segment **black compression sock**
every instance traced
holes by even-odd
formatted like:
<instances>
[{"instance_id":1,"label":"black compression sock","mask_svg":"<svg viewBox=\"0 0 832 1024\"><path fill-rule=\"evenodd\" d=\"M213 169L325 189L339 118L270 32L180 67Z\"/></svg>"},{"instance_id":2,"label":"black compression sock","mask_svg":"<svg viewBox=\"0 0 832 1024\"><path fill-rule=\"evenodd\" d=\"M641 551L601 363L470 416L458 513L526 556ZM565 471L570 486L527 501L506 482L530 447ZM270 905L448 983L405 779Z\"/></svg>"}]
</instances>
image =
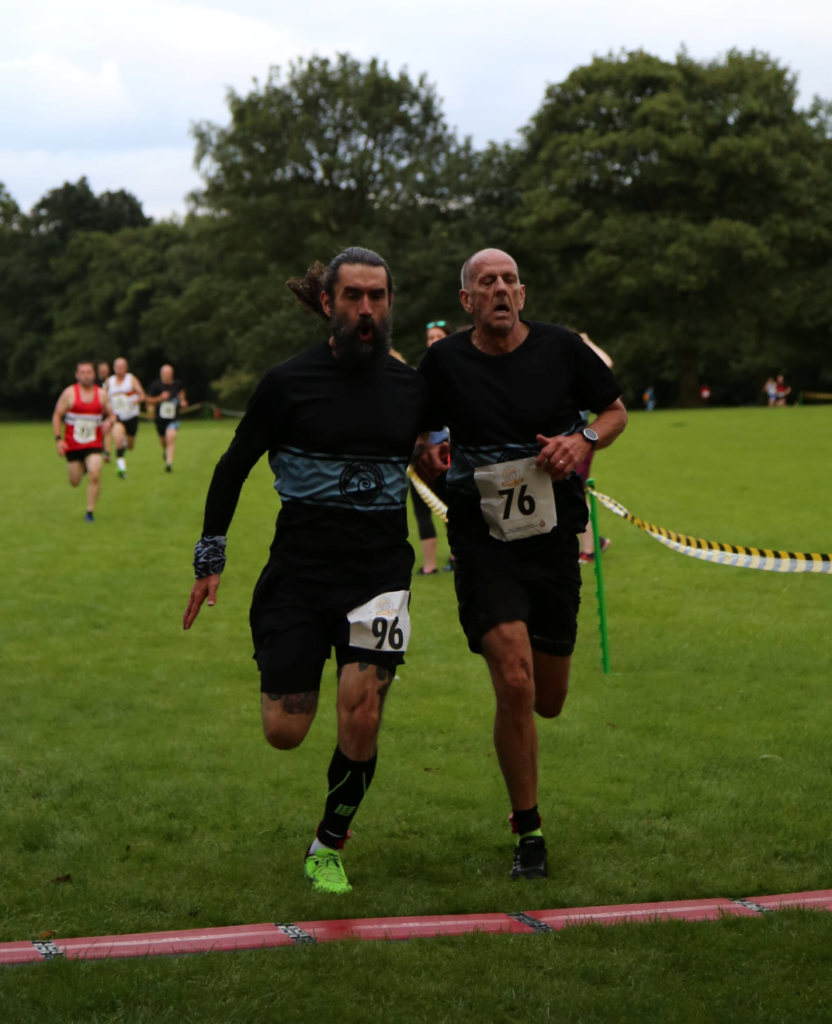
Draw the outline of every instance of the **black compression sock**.
<instances>
[{"instance_id":1,"label":"black compression sock","mask_svg":"<svg viewBox=\"0 0 832 1024\"><path fill-rule=\"evenodd\" d=\"M521 811L513 810L510 819L513 832L522 836L539 830L541 825L541 819L539 814L537 804L530 809Z\"/></svg>"},{"instance_id":2,"label":"black compression sock","mask_svg":"<svg viewBox=\"0 0 832 1024\"><path fill-rule=\"evenodd\" d=\"M340 848L346 840L350 824L358 808L372 781L377 761L377 754L367 761L354 761L344 755L337 745L328 770L329 791L327 797L324 816L317 830L317 837L320 842L331 848Z\"/></svg>"},{"instance_id":3,"label":"black compression sock","mask_svg":"<svg viewBox=\"0 0 832 1024\"><path fill-rule=\"evenodd\" d=\"M121 447L123 448L117 448L116 452L118 458L124 457L124 455L126 451L126 447Z\"/></svg>"}]
</instances>

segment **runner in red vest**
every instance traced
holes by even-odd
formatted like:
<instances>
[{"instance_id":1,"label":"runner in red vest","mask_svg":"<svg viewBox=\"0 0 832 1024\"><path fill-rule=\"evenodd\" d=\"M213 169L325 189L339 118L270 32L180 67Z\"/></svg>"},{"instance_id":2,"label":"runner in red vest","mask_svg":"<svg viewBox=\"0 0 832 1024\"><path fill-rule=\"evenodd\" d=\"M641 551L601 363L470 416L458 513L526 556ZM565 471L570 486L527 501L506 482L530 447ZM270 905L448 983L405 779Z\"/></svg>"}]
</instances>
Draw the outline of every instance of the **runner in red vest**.
<instances>
[{"instance_id":1,"label":"runner in red vest","mask_svg":"<svg viewBox=\"0 0 832 1024\"><path fill-rule=\"evenodd\" d=\"M94 522L93 514L100 488L104 430L109 431L115 419L107 394L103 389L95 385L95 370L92 362L79 362L76 369L76 384L67 387L62 393L56 405L52 420L58 456L66 459L69 482L73 487L77 487L86 471L88 477L86 522ZM63 439L61 435L62 421L66 424Z\"/></svg>"}]
</instances>

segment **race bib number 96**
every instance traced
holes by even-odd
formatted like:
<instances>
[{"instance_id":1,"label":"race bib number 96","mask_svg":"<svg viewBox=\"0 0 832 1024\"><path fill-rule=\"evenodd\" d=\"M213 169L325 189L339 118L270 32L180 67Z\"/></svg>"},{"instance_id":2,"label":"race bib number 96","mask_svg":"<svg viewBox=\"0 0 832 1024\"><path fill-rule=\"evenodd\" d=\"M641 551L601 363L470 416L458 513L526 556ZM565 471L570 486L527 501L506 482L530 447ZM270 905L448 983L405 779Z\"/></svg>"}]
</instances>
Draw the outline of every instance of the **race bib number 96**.
<instances>
[{"instance_id":1,"label":"race bib number 96","mask_svg":"<svg viewBox=\"0 0 832 1024\"><path fill-rule=\"evenodd\" d=\"M491 536L504 541L513 541L550 532L557 524L556 506L551 478L536 466L534 456L516 461L495 464L475 469L474 477L481 496L481 509Z\"/></svg>"},{"instance_id":2,"label":"race bib number 96","mask_svg":"<svg viewBox=\"0 0 832 1024\"><path fill-rule=\"evenodd\" d=\"M411 628L409 613L410 592L406 590L381 594L347 614L350 627L349 646L367 649L404 653L407 649Z\"/></svg>"},{"instance_id":3,"label":"race bib number 96","mask_svg":"<svg viewBox=\"0 0 832 1024\"><path fill-rule=\"evenodd\" d=\"M172 420L176 418L177 403L173 401L164 401L159 404L159 415L160 419Z\"/></svg>"}]
</instances>

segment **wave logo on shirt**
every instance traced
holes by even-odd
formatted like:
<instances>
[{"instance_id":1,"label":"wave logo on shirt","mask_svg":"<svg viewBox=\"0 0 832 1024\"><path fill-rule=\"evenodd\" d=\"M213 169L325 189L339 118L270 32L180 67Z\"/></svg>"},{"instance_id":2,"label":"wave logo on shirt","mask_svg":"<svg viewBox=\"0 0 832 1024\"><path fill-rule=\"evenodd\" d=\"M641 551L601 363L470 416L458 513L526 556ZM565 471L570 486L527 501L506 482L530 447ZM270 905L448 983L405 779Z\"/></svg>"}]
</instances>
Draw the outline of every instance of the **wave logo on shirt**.
<instances>
[{"instance_id":1,"label":"wave logo on shirt","mask_svg":"<svg viewBox=\"0 0 832 1024\"><path fill-rule=\"evenodd\" d=\"M523 483L523 478L515 466L510 465L505 467L503 471L502 486L504 488L508 488L515 487Z\"/></svg>"},{"instance_id":2,"label":"wave logo on shirt","mask_svg":"<svg viewBox=\"0 0 832 1024\"><path fill-rule=\"evenodd\" d=\"M357 461L347 465L342 472L340 477L339 486L342 496L353 504L361 506L371 505L375 502L384 489L384 477L378 466L371 462Z\"/></svg>"}]
</instances>

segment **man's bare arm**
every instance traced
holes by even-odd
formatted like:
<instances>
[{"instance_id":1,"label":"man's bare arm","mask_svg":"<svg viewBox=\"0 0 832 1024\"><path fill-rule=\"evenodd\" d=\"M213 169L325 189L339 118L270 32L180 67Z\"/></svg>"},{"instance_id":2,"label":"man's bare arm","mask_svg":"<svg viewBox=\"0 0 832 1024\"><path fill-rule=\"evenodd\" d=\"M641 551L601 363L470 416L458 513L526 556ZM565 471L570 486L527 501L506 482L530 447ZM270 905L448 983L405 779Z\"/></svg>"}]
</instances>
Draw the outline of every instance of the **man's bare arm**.
<instances>
[{"instance_id":1,"label":"man's bare arm","mask_svg":"<svg viewBox=\"0 0 832 1024\"><path fill-rule=\"evenodd\" d=\"M117 419L111 401L107 392L101 389L102 393L101 397L102 409L107 418L102 425L106 433L109 432Z\"/></svg>"},{"instance_id":2,"label":"man's bare arm","mask_svg":"<svg viewBox=\"0 0 832 1024\"><path fill-rule=\"evenodd\" d=\"M52 419L53 434L56 440L57 452L59 457L63 457L66 453L66 447L64 442L61 438L63 425L63 419L64 415L72 405L71 396L71 387L64 390L57 401L53 414Z\"/></svg>"},{"instance_id":3,"label":"man's bare arm","mask_svg":"<svg viewBox=\"0 0 832 1024\"><path fill-rule=\"evenodd\" d=\"M549 438L537 434L537 441L543 446L535 464L556 481L565 479L587 456L593 445L580 433ZM594 448L599 449L610 446L626 427L628 416L622 401L618 399L602 411L592 425L592 429L600 436Z\"/></svg>"}]
</instances>

